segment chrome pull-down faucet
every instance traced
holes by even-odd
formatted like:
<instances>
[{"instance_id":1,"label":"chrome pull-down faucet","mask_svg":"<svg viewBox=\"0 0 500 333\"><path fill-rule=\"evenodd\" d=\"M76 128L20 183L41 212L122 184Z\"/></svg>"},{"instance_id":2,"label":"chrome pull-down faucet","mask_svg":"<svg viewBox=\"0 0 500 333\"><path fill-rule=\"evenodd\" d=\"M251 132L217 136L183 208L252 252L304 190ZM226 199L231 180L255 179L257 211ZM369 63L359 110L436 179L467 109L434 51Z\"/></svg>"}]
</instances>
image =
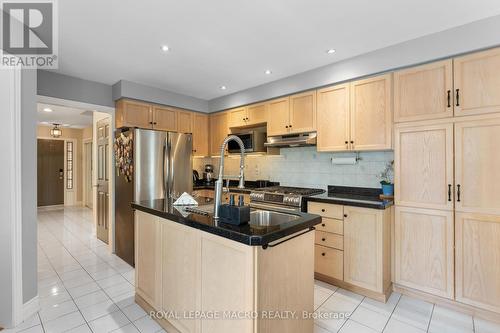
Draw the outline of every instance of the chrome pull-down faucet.
<instances>
[{"instance_id":1,"label":"chrome pull-down faucet","mask_svg":"<svg viewBox=\"0 0 500 333\"><path fill-rule=\"evenodd\" d=\"M214 204L214 218L217 219L219 218L219 207L221 204L221 199L223 187L223 178L239 178L239 183L238 188L243 189L244 187L244 166L245 150L243 142L238 136L230 135L226 137L221 145L221 150L219 168L219 172L217 180L215 183ZM240 171L239 176L235 177L231 176L224 176L224 154L227 143L232 140L236 141L240 148Z\"/></svg>"}]
</instances>

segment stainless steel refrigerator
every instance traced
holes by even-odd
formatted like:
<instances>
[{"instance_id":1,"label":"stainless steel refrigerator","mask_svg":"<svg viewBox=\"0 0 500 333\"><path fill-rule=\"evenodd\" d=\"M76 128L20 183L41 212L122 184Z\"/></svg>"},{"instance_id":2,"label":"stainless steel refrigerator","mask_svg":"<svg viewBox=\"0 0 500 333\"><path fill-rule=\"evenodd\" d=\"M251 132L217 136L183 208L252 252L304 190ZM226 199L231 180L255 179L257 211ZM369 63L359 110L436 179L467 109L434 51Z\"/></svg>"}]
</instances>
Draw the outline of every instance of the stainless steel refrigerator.
<instances>
[{"instance_id":1,"label":"stainless steel refrigerator","mask_svg":"<svg viewBox=\"0 0 500 333\"><path fill-rule=\"evenodd\" d=\"M133 128L117 129L115 136L115 159L116 163L115 194L115 249L118 256L130 264L134 266L134 213L130 204L134 201L139 201L170 198L175 198L184 192L191 193L193 188L192 171L192 135L188 134Z\"/></svg>"}]
</instances>

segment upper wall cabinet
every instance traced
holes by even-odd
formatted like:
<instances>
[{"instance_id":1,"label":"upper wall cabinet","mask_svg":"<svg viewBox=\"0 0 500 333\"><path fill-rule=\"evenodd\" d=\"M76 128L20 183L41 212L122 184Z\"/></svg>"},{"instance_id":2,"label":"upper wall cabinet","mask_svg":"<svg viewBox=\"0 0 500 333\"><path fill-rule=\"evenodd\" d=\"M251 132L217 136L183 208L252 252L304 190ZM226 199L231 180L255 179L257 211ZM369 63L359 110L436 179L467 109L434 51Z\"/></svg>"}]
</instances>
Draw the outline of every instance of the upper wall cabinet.
<instances>
[{"instance_id":1,"label":"upper wall cabinet","mask_svg":"<svg viewBox=\"0 0 500 333\"><path fill-rule=\"evenodd\" d=\"M144 103L130 100L119 100L116 104L116 111L115 116L116 124L116 128L125 127L151 128L153 124L152 123L152 105Z\"/></svg>"},{"instance_id":2,"label":"upper wall cabinet","mask_svg":"<svg viewBox=\"0 0 500 333\"><path fill-rule=\"evenodd\" d=\"M193 126L193 113L188 111L178 111L177 116L177 131L180 133L193 133L192 124Z\"/></svg>"},{"instance_id":3,"label":"upper wall cabinet","mask_svg":"<svg viewBox=\"0 0 500 333\"><path fill-rule=\"evenodd\" d=\"M222 143L227 136L229 132L228 123L228 119L229 117L227 112L222 112L218 113L212 114L210 116L210 151L211 155L220 156L220 148Z\"/></svg>"},{"instance_id":4,"label":"upper wall cabinet","mask_svg":"<svg viewBox=\"0 0 500 333\"><path fill-rule=\"evenodd\" d=\"M268 111L268 126L267 128L268 136L289 134L316 131L316 91L308 91L310 92L301 93L278 99L269 102Z\"/></svg>"},{"instance_id":5,"label":"upper wall cabinet","mask_svg":"<svg viewBox=\"0 0 500 333\"><path fill-rule=\"evenodd\" d=\"M318 104L317 111L317 151L343 151L349 149L350 133L350 84L348 83L318 90L317 93Z\"/></svg>"},{"instance_id":6,"label":"upper wall cabinet","mask_svg":"<svg viewBox=\"0 0 500 333\"><path fill-rule=\"evenodd\" d=\"M239 127L246 126L247 118L247 111L246 107L242 107L233 109L227 111L228 117L228 126L231 127Z\"/></svg>"},{"instance_id":7,"label":"upper wall cabinet","mask_svg":"<svg viewBox=\"0 0 500 333\"><path fill-rule=\"evenodd\" d=\"M196 113L192 115L193 145L193 156L206 156L210 155L209 152L209 116L204 114Z\"/></svg>"},{"instance_id":8,"label":"upper wall cabinet","mask_svg":"<svg viewBox=\"0 0 500 333\"><path fill-rule=\"evenodd\" d=\"M455 116L480 114L485 113L500 112L500 48L496 48L491 50L475 53L454 59Z\"/></svg>"},{"instance_id":9,"label":"upper wall cabinet","mask_svg":"<svg viewBox=\"0 0 500 333\"><path fill-rule=\"evenodd\" d=\"M237 127L243 127L252 126L260 124L265 124L267 121L267 111L268 103L259 103L257 104L251 105L244 107L236 108L228 111L228 125L230 128Z\"/></svg>"},{"instance_id":10,"label":"upper wall cabinet","mask_svg":"<svg viewBox=\"0 0 500 333\"><path fill-rule=\"evenodd\" d=\"M269 102L269 108L267 128L267 135L269 136L287 134L289 131L289 125L290 121L289 114L289 97L285 97L283 98L276 99Z\"/></svg>"},{"instance_id":11,"label":"upper wall cabinet","mask_svg":"<svg viewBox=\"0 0 500 333\"><path fill-rule=\"evenodd\" d=\"M453 65L451 59L433 63L398 71L394 73L394 122L400 122L453 117L453 76L452 71Z\"/></svg>"},{"instance_id":12,"label":"upper wall cabinet","mask_svg":"<svg viewBox=\"0 0 500 333\"><path fill-rule=\"evenodd\" d=\"M177 131L177 110L173 108L167 107L153 106L153 127L156 129L166 131Z\"/></svg>"},{"instance_id":13,"label":"upper wall cabinet","mask_svg":"<svg viewBox=\"0 0 500 333\"><path fill-rule=\"evenodd\" d=\"M351 108L350 112L351 118L351 146L353 150L383 150L392 148L392 74L388 74L357 81L351 83Z\"/></svg>"}]
</instances>

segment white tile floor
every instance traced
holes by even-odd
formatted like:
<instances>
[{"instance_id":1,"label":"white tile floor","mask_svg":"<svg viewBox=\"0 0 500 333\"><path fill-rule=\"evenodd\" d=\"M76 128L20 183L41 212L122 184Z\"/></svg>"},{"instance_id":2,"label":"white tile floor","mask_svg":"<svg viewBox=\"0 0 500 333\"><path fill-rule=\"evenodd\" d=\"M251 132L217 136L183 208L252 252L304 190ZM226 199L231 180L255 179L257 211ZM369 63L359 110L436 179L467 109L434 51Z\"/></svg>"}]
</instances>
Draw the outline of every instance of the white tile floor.
<instances>
[{"instance_id":1,"label":"white tile floor","mask_svg":"<svg viewBox=\"0 0 500 333\"><path fill-rule=\"evenodd\" d=\"M1 331L2 333L15 332L31 333L46 332L139 332L143 333L156 332L164 332L134 301L134 269L116 256L109 253L105 244L96 239L90 209L76 207L47 211L39 211L39 259L38 268L41 311L15 329ZM384 304L342 289L317 281L315 287L315 309L317 314L324 314L323 318L318 318L315 322L314 333L369 333L376 332L399 333L450 333L455 332L500 333L500 325L452 311L423 301L393 293L388 302ZM327 314L349 312L349 318L328 317Z\"/></svg>"}]
</instances>

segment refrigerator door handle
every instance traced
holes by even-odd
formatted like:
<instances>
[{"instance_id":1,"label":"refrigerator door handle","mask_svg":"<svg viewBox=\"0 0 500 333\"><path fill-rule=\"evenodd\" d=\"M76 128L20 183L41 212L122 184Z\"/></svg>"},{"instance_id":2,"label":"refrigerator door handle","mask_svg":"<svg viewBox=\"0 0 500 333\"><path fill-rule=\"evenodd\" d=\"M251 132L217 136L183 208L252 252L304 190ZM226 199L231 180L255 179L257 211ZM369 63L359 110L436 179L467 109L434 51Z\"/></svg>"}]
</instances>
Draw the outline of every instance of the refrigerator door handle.
<instances>
[{"instance_id":1,"label":"refrigerator door handle","mask_svg":"<svg viewBox=\"0 0 500 333\"><path fill-rule=\"evenodd\" d=\"M169 190L168 192L169 186L168 174L169 162L168 155L169 157L168 147L168 137L167 137L164 144L163 151L163 175L162 179L164 188L164 198L168 200Z\"/></svg>"}]
</instances>

